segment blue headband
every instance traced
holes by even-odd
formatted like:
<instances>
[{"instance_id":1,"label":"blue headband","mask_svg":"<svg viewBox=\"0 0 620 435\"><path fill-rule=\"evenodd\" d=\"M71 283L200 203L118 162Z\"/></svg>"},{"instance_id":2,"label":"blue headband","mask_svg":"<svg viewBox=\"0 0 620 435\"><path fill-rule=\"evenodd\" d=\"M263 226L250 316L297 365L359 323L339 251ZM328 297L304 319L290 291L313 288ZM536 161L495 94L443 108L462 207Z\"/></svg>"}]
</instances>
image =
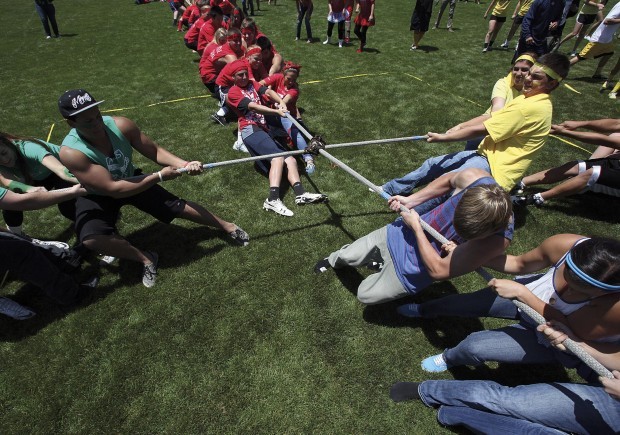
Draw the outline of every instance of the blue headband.
<instances>
[{"instance_id":1,"label":"blue headband","mask_svg":"<svg viewBox=\"0 0 620 435\"><path fill-rule=\"evenodd\" d=\"M571 257L571 252L569 252L566 258L566 262L570 269L581 279L585 282L603 290L608 291L620 291L620 285L613 285L604 283L595 279L588 275L577 267Z\"/></svg>"}]
</instances>

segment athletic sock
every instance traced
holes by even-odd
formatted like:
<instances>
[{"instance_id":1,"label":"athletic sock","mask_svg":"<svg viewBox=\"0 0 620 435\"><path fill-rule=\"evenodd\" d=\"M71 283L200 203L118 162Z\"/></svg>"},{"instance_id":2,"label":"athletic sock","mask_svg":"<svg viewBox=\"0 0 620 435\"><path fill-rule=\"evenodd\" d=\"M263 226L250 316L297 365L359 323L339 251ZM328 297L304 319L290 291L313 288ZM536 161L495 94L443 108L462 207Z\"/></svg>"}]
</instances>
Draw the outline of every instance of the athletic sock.
<instances>
[{"instance_id":1,"label":"athletic sock","mask_svg":"<svg viewBox=\"0 0 620 435\"><path fill-rule=\"evenodd\" d=\"M494 40L493 40L489 42L488 47L491 48L492 44L493 46Z\"/></svg>"},{"instance_id":2,"label":"athletic sock","mask_svg":"<svg viewBox=\"0 0 620 435\"><path fill-rule=\"evenodd\" d=\"M270 187L268 200L270 201L274 201L279 199L280 193L280 188L278 187Z\"/></svg>"},{"instance_id":3,"label":"athletic sock","mask_svg":"<svg viewBox=\"0 0 620 435\"><path fill-rule=\"evenodd\" d=\"M483 46L484 49L486 49L490 46L489 45L488 43L484 43Z\"/></svg>"},{"instance_id":4,"label":"athletic sock","mask_svg":"<svg viewBox=\"0 0 620 435\"><path fill-rule=\"evenodd\" d=\"M305 192L305 190L302 185L301 182L295 182L292 187L296 196L303 195Z\"/></svg>"}]
</instances>

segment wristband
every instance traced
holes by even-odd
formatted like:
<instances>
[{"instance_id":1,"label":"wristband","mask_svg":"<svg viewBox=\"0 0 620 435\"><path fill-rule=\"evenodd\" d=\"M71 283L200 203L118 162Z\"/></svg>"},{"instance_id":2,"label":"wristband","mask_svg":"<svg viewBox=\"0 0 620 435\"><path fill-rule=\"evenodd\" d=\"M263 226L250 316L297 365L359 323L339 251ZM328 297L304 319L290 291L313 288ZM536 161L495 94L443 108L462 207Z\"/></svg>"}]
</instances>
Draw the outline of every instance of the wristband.
<instances>
[{"instance_id":1,"label":"wristband","mask_svg":"<svg viewBox=\"0 0 620 435\"><path fill-rule=\"evenodd\" d=\"M160 182L163 182L164 181L162 176L161 171L158 171L157 173L159 177Z\"/></svg>"},{"instance_id":2,"label":"wristband","mask_svg":"<svg viewBox=\"0 0 620 435\"><path fill-rule=\"evenodd\" d=\"M34 187L18 181L12 180L11 180L8 185L8 188L12 191L16 192L17 193L25 193L29 190L28 189Z\"/></svg>"}]
</instances>

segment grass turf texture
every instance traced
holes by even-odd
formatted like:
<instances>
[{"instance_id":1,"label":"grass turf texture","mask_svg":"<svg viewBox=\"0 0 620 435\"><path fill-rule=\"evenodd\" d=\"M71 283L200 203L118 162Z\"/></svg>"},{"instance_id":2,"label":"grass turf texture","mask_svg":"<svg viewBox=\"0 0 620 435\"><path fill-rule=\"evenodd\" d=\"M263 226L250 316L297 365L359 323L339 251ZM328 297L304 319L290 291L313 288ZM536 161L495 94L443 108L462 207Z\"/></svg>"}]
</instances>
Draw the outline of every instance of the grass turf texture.
<instances>
[{"instance_id":1,"label":"grass turf texture","mask_svg":"<svg viewBox=\"0 0 620 435\"><path fill-rule=\"evenodd\" d=\"M558 367L495 365L460 369L432 377L419 369L419 360L457 343L472 331L507 324L496 319L411 321L397 317L394 304L364 308L350 292L367 272L345 271L314 276L311 265L331 251L393 220L393 216L379 199L351 177L320 158L316 175L303 180L307 188L330 194L329 206L294 207L292 190L283 199L297 214L289 220L261 211L268 183L248 165L217 169L200 176L165 183L172 192L200 202L246 229L253 239L247 248L232 247L219 233L182 221L168 227L133 209L125 208L120 229L135 245L161 254L157 287L148 290L141 285L139 265L121 262L101 270L101 286L78 309L62 311L29 287L10 281L0 292L34 308L39 316L21 323L0 316L0 410L3 432L119 432L236 433L240 432L441 433L433 412L418 403L392 404L386 392L396 380L453 379L492 379L508 384L577 379L574 373ZM137 6L130 1L102 1L55 1L62 39L46 40L31 2L0 4L2 79L1 130L45 138L54 123L51 141L59 144L69 128L60 120L55 101L65 89L83 87L106 102L102 109L130 108L112 113L133 118L146 133L180 156L211 162L244 157L232 150L233 127L224 128L209 121L216 102L201 98L148 107L154 103L206 94L197 74L197 57L182 44L182 35L174 31L166 2ZM499 50L480 53L487 24L480 18L488 4L457 3L453 35L444 29L429 31L420 45L428 51L410 52L409 20L412 4L403 0L380 1L377 5L377 26L368 30L369 53L355 54L355 45L342 49L317 43L293 42L296 14L293 0L281 1L277 6L262 4L256 20L285 57L303 64L301 87L305 122L330 143L396 137L443 130L484 111L494 82L506 72L512 53ZM588 194L529 209L518 215L518 228L510 252L523 253L550 235L563 232L619 236L616 199ZM378 184L420 164L427 157L460 149L462 145L416 143L335 150L333 154ZM563 86L554 93L554 121L618 116L616 103L597 93L600 83L589 79L596 64L591 60L575 66L566 82L581 93L577 94ZM72 233L55 208L26 214L25 230L40 238L67 239ZM574 159L587 157L587 153L551 138L530 172ZM414 299L418 301L483 287L480 278L473 274L433 286ZM315 40L324 39L326 6L317 2L312 22ZM138 157L146 172L157 166ZM505 25L496 46L509 29Z\"/></svg>"}]
</instances>

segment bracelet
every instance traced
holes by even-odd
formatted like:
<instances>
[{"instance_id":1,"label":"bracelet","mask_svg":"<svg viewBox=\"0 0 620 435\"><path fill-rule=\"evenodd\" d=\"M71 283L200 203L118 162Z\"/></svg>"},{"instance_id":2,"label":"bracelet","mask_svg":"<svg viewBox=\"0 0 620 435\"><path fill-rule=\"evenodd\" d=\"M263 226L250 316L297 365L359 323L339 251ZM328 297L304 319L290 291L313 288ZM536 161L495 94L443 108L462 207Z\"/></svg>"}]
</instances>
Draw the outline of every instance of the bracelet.
<instances>
[{"instance_id":1,"label":"bracelet","mask_svg":"<svg viewBox=\"0 0 620 435\"><path fill-rule=\"evenodd\" d=\"M162 176L161 171L158 171L157 173L159 177L160 182L163 182L164 181Z\"/></svg>"}]
</instances>

